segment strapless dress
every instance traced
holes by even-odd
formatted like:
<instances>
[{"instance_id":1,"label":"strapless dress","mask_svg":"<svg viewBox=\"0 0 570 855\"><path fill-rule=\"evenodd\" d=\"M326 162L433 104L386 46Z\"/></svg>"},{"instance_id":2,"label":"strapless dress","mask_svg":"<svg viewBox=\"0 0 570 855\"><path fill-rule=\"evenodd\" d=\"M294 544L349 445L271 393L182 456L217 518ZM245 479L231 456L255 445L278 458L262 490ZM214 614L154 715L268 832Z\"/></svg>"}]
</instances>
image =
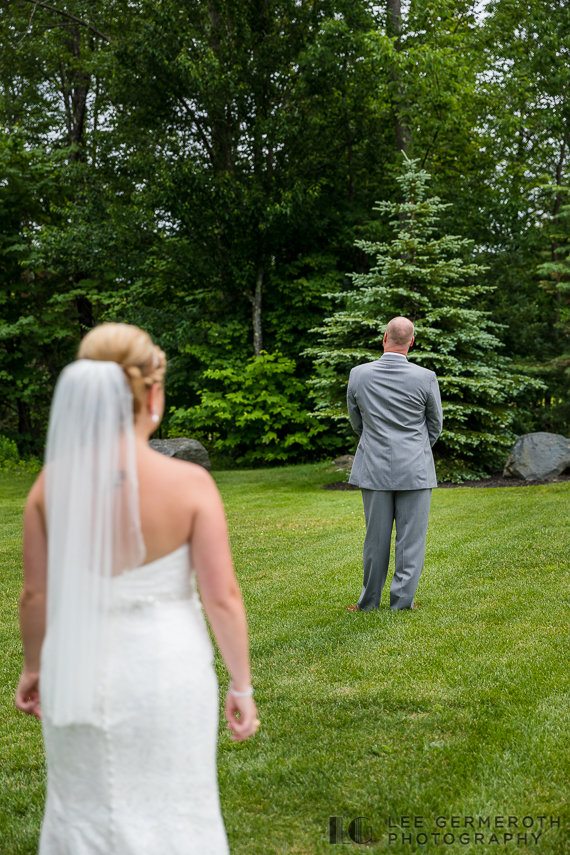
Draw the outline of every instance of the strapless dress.
<instances>
[{"instance_id":1,"label":"strapless dress","mask_svg":"<svg viewBox=\"0 0 570 855\"><path fill-rule=\"evenodd\" d=\"M229 851L219 803L216 762L218 723L218 688L213 663L213 652L191 566L188 544L161 559L114 577L110 583L110 609L99 697L102 725L55 726L45 715L42 721L48 773L46 806L40 841L39 855L226 855ZM50 665L42 660L42 670Z\"/></svg>"}]
</instances>

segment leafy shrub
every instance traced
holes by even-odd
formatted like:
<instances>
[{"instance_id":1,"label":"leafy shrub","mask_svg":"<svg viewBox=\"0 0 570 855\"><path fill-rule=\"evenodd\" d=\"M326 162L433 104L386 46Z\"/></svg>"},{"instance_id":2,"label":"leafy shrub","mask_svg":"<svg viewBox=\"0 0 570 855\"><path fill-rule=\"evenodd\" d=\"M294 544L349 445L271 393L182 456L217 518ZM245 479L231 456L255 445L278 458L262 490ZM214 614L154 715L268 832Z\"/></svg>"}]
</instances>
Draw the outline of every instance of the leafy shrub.
<instances>
[{"instance_id":1,"label":"leafy shrub","mask_svg":"<svg viewBox=\"0 0 570 855\"><path fill-rule=\"evenodd\" d=\"M462 459L447 457L438 457L436 452L435 459L436 473L438 482L443 481L459 484L471 480L478 480L489 476L484 468L474 466L472 461L468 462Z\"/></svg>"},{"instance_id":2,"label":"leafy shrub","mask_svg":"<svg viewBox=\"0 0 570 855\"><path fill-rule=\"evenodd\" d=\"M0 435L0 471L10 471L33 474L39 472L42 466L41 461L36 458L32 458L24 460L20 458L17 446L15 442L4 436Z\"/></svg>"},{"instance_id":3,"label":"leafy shrub","mask_svg":"<svg viewBox=\"0 0 570 855\"><path fill-rule=\"evenodd\" d=\"M213 382L200 391L200 404L188 409L171 408L169 436L178 436L185 432L202 441L215 454L239 464L257 464L298 460L312 451L314 437L327 431L327 427L307 411L306 403L307 393L306 384L294 376L295 362L278 352L271 354L264 352L241 365L207 370L203 378Z\"/></svg>"},{"instance_id":4,"label":"leafy shrub","mask_svg":"<svg viewBox=\"0 0 570 855\"><path fill-rule=\"evenodd\" d=\"M0 435L0 467L5 463L16 463L20 460L17 446L15 442L4 436Z\"/></svg>"}]
</instances>

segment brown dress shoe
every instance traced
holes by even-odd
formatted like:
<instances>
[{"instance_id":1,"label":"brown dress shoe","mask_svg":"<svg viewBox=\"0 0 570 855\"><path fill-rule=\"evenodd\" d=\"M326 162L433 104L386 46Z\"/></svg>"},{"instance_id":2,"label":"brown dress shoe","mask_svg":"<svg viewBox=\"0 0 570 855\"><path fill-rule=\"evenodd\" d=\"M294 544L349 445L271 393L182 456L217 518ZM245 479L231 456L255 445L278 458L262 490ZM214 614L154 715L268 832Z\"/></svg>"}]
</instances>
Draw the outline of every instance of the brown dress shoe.
<instances>
[{"instance_id":1,"label":"brown dress shoe","mask_svg":"<svg viewBox=\"0 0 570 855\"><path fill-rule=\"evenodd\" d=\"M352 612L359 611L358 606L347 606L347 611Z\"/></svg>"}]
</instances>

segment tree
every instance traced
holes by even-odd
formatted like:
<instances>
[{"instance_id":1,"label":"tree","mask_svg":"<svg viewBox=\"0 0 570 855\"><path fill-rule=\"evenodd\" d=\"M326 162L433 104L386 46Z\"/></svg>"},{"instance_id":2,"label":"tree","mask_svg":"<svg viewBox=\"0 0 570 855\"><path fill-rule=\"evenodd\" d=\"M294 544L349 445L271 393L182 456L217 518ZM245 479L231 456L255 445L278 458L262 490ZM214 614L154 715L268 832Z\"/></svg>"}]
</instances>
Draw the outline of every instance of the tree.
<instances>
[{"instance_id":1,"label":"tree","mask_svg":"<svg viewBox=\"0 0 570 855\"><path fill-rule=\"evenodd\" d=\"M536 273L537 260L546 250L552 262L556 260L556 228L551 228L563 202L563 187L570 179L570 67L567 60L570 47L570 6L558 0L547 5L537 0L495 0L487 6L488 14L479 35L478 48L482 72L479 79L479 142L492 159L492 169L478 180L489 188L484 209L487 226L479 230L477 241L488 248L489 278L498 286L488 302L505 328L503 338L511 353L527 360L531 354L535 362L556 357L565 344L556 325L556 297L542 289Z\"/></svg>"},{"instance_id":2,"label":"tree","mask_svg":"<svg viewBox=\"0 0 570 855\"><path fill-rule=\"evenodd\" d=\"M491 167L477 179L486 190L484 204L477 204L485 219L471 235L485 250L484 261L490 267L485 279L498 287L486 297L485 305L502 325L501 339L522 370L545 381L546 388L529 392L518 410L515 428L519 434L536 430L570 431L570 424L563 403L568 387L564 375L569 338L559 321L562 296L549 273L547 288L540 285L545 273L537 272L537 262L557 264L559 254L558 239L563 221L557 217L564 202L564 187L570 181L570 6L559 0L546 5L537 0L495 0L488 4L477 47L482 71L479 78L479 140Z\"/></svg>"},{"instance_id":3,"label":"tree","mask_svg":"<svg viewBox=\"0 0 570 855\"><path fill-rule=\"evenodd\" d=\"M112 96L119 109L105 150L110 173L131 181L130 198L154 221L154 240L138 270L124 272L130 295L119 309L121 318L142 324L156 335L171 357L170 402L178 408L195 404L205 386L204 370L244 364L251 353L279 351L296 361L296 377L306 378L311 362L300 355L313 338L309 332L331 308L330 292L338 288L355 261L354 238L373 200L373 187L394 184L383 165L394 156L390 145L392 126L388 99L372 57L367 35L376 22L369 1L330 0L317 4L278 0L265 3L217 2L141 3L141 15L120 41Z\"/></svg>"},{"instance_id":4,"label":"tree","mask_svg":"<svg viewBox=\"0 0 570 855\"><path fill-rule=\"evenodd\" d=\"M471 308L494 313L494 333L529 370L543 372L549 391L529 390L526 407L518 407L513 428L520 432L554 424L562 385L548 367L567 351L567 339L559 324L560 292L541 288L535 265L544 250L556 261L549 228L563 202L543 186L568 183L568 51L570 47L570 11L564 2L492 0L481 18L476 0L411 1L329 0L314 4L300 0L118 0L8 1L0 4L0 122L33 158L17 167L32 193L36 165L51 171L50 190L41 197L4 191L10 210L9 240L22 249L3 254L5 284L9 278L10 312L2 310L0 336L17 353L28 331L41 342L30 377L46 377L44 392L26 399L14 373L7 372L0 428L35 436L39 443L54 372L91 324L113 319L137 322L157 338L169 356L168 408L189 409L217 386L206 370L241 370L252 353L279 352L296 363L294 376L304 382L313 370L306 352L352 270L367 274L372 258L361 248L374 199L398 201L398 152L405 151L433 175L433 194L454 205L439 210L438 230L474 240L482 270L476 282L493 287L475 294ZM19 282L31 271L42 298L31 302ZM378 244L389 240L389 224L380 217L370 233Z\"/></svg>"},{"instance_id":5,"label":"tree","mask_svg":"<svg viewBox=\"0 0 570 855\"><path fill-rule=\"evenodd\" d=\"M358 245L369 255L375 256L375 264L369 273L352 275L353 289L343 295L344 308L333 314L321 328L321 346L312 350L319 373L314 385L318 415L346 419L344 399L348 373L353 365L378 358L381 354L381 343L387 322L394 316L403 315L413 320L416 330L416 343L408 358L438 373L444 410L444 430L437 447L439 477L468 478L496 469L503 464L514 436L509 427L513 419L516 400L525 390L540 387L540 382L514 373L508 360L496 353L501 347L497 326L488 313L477 308L477 302L491 287L475 283L484 268L469 256L471 241L456 236L437 233L437 222L446 205L437 197L426 197L429 174L414 160L404 156L403 170L399 180L403 203L380 202L376 210L389 216L395 236L389 243L372 240L360 241Z\"/></svg>"},{"instance_id":6,"label":"tree","mask_svg":"<svg viewBox=\"0 0 570 855\"><path fill-rule=\"evenodd\" d=\"M262 4L236 2L112 2L77 0L39 4L29 0L14 0L0 6L0 28L7 48L0 60L0 118L11 131L25 118L26 145L68 151L67 191L34 228L34 269L49 270L54 297L71 340L105 318L137 322L157 337L170 355L169 404L186 407L196 402L206 368L243 364L252 351L278 350L296 358L298 376L308 373L309 361L298 356L312 338L308 332L332 306L325 294L338 287L353 255L353 236L372 200L372 187L382 183L384 160L391 158L389 105L373 67L367 37L376 20L369 0L328 0L320 5L277 0Z\"/></svg>"},{"instance_id":7,"label":"tree","mask_svg":"<svg viewBox=\"0 0 570 855\"><path fill-rule=\"evenodd\" d=\"M60 238L69 232L69 211L79 199L81 183L90 184L88 173L95 159L94 139L99 114L109 107L100 83L103 60L100 48L111 40L87 19L98 11L95 4L79 1L64 8L22 0L0 5L0 35L3 45L0 63L0 342L0 430L18 441L21 452L42 451L49 404L59 370L74 357L80 336L96 322L90 291L96 283L90 281L87 269L68 262L59 250ZM50 236L57 252L51 252L46 236Z\"/></svg>"},{"instance_id":8,"label":"tree","mask_svg":"<svg viewBox=\"0 0 570 855\"><path fill-rule=\"evenodd\" d=\"M200 317L210 316L214 327L223 313L248 325L252 352L283 347L272 313L280 313L286 291L305 311L295 313L295 330L310 328L310 315L322 314L321 297L305 281L328 276L330 285L339 265L334 253L321 251L357 218L368 192L370 170L380 173L377 151L385 149L388 105L378 110L378 81L372 70L366 35L374 23L370 3L333 0L318 4L276 0L267 3L217 2L143 4L140 21L122 41L114 94L122 109L117 126L127 150L136 144L138 164L147 163L146 182L177 243L176 255L160 278L179 278L184 269L184 290L201 296ZM331 188L343 185L342 202L333 213L328 204ZM147 128L142 140L138 129Z\"/></svg>"},{"instance_id":9,"label":"tree","mask_svg":"<svg viewBox=\"0 0 570 855\"><path fill-rule=\"evenodd\" d=\"M561 201L552 223L547 224L546 230L550 247L543 254L549 256L549 260L538 266L538 273L544 277L541 281L542 288L554 298L556 310L554 324L560 343L567 345L557 356L536 368L548 385L548 398L543 419L544 425L548 430L568 435L570 431L570 204L564 202L570 195L570 187L555 186L550 188L553 195Z\"/></svg>"},{"instance_id":10,"label":"tree","mask_svg":"<svg viewBox=\"0 0 570 855\"><path fill-rule=\"evenodd\" d=\"M65 192L65 184L62 180L62 158L56 153L49 156L40 148L29 148L22 133L8 133L0 128L0 274L0 428L2 433L17 441L22 453L38 452L42 447L49 403L54 384L63 365L74 357L74 341L69 332L74 323L75 307L63 309L53 304L52 297L62 283L57 273L36 267L34 261L38 232L52 217L52 207L58 204Z\"/></svg>"}]
</instances>

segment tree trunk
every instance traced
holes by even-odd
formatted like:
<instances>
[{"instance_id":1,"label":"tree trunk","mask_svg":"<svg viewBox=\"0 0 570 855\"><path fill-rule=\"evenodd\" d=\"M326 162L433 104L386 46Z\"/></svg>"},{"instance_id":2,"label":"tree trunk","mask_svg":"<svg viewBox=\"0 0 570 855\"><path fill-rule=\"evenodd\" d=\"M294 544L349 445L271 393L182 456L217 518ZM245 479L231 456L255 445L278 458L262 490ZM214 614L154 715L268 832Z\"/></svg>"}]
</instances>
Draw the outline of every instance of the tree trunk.
<instances>
[{"instance_id":1,"label":"tree trunk","mask_svg":"<svg viewBox=\"0 0 570 855\"><path fill-rule=\"evenodd\" d=\"M25 452L28 453L31 449L31 443L30 441L33 435L32 423L30 409L29 405L17 397L18 419L18 434L22 437L26 436L25 447Z\"/></svg>"},{"instance_id":2,"label":"tree trunk","mask_svg":"<svg viewBox=\"0 0 570 855\"><path fill-rule=\"evenodd\" d=\"M255 290L253 294L249 291L243 292L252 305L253 346L254 355L258 357L263 349L262 309L262 303L264 268L260 266L257 276Z\"/></svg>"},{"instance_id":3,"label":"tree trunk","mask_svg":"<svg viewBox=\"0 0 570 855\"><path fill-rule=\"evenodd\" d=\"M83 161L84 133L87 105L87 99L90 83L90 76L78 68L69 73L61 62L62 95L64 99L68 137L69 144L77 147L71 156L74 161ZM76 25L70 28L70 38L68 44L70 52L79 63L81 59L81 47L79 30Z\"/></svg>"},{"instance_id":4,"label":"tree trunk","mask_svg":"<svg viewBox=\"0 0 570 855\"><path fill-rule=\"evenodd\" d=\"M209 113L209 123L211 131L211 147L215 170L233 175L233 118L231 110L231 103L224 103L219 103L213 106ZM207 5L211 28L210 43L215 54L219 57L221 52L222 42L222 20L219 0L209 0Z\"/></svg>"},{"instance_id":5,"label":"tree trunk","mask_svg":"<svg viewBox=\"0 0 570 855\"><path fill-rule=\"evenodd\" d=\"M563 138L561 145L560 153L556 168L556 183L559 187L562 183L563 177L563 169L565 158L567 145L570 139L570 133L567 133ZM555 198L553 213L554 218L558 215L562 202L562 192L558 191Z\"/></svg>"},{"instance_id":6,"label":"tree trunk","mask_svg":"<svg viewBox=\"0 0 570 855\"><path fill-rule=\"evenodd\" d=\"M82 295L76 298L76 305L78 314L80 331L80 337L83 338L95 324L93 312L93 307L91 301L86 296Z\"/></svg>"},{"instance_id":7,"label":"tree trunk","mask_svg":"<svg viewBox=\"0 0 570 855\"><path fill-rule=\"evenodd\" d=\"M556 168L556 184L559 188L563 179L563 169L566 152L566 148L570 137L570 134L566 134L563 138L561 146L559 158ZM557 219L563 200L562 190L558 190L555 197L553 212L553 220ZM551 246L551 260L555 263L559 261L558 251L558 244L555 239ZM562 277L558 275L556 283L557 288L555 296L556 301L560 306L562 303L562 292L560 288L560 284ZM558 324L560 316L558 310L555 316Z\"/></svg>"},{"instance_id":8,"label":"tree trunk","mask_svg":"<svg viewBox=\"0 0 570 855\"><path fill-rule=\"evenodd\" d=\"M255 356L259 356L263 348L262 319L262 303L263 281L264 271L261 266L257 275L254 297L252 303L253 346Z\"/></svg>"},{"instance_id":9,"label":"tree trunk","mask_svg":"<svg viewBox=\"0 0 570 855\"><path fill-rule=\"evenodd\" d=\"M407 153L411 143L411 133L404 114L406 109L406 101L404 89L398 71L392 67L391 74L393 88L391 99L392 108L394 116L396 144L398 152ZM397 51L401 51L401 42L400 38L402 27L401 0L387 0L387 30L389 36L396 37L395 46Z\"/></svg>"},{"instance_id":10,"label":"tree trunk","mask_svg":"<svg viewBox=\"0 0 570 855\"><path fill-rule=\"evenodd\" d=\"M348 201L352 203L354 196L354 179L353 156L353 147L349 113L348 112L346 92L345 90L342 95L342 98L344 106L344 114L346 138L347 159L348 177Z\"/></svg>"}]
</instances>

